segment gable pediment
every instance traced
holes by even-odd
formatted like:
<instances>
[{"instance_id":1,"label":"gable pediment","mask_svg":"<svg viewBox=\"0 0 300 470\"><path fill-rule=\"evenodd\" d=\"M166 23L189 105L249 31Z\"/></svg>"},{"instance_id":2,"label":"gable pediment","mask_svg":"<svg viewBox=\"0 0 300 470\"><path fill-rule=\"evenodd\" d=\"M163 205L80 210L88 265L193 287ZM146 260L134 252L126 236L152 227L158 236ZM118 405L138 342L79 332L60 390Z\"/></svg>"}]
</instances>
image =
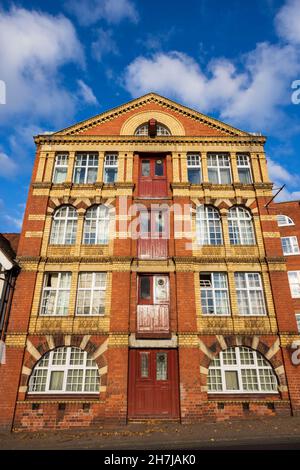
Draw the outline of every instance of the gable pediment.
<instances>
[{"instance_id":1,"label":"gable pediment","mask_svg":"<svg viewBox=\"0 0 300 470\"><path fill-rule=\"evenodd\" d=\"M249 136L249 133L240 130L211 117L205 115L154 93L148 94L74 125L57 132L53 135L63 135L67 136L78 135L104 136L133 135L136 128L140 125L152 118L164 124L171 130L171 134L175 136Z\"/></svg>"}]
</instances>

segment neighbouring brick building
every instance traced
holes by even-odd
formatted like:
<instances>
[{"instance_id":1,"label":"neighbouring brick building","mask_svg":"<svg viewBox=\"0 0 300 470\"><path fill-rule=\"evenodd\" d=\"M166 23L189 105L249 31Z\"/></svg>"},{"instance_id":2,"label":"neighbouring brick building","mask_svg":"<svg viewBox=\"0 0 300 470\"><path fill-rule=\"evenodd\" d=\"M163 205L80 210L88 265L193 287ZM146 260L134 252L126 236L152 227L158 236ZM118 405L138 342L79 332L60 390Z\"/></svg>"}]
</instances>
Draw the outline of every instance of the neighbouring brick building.
<instances>
[{"instance_id":1,"label":"neighbouring brick building","mask_svg":"<svg viewBox=\"0 0 300 470\"><path fill-rule=\"evenodd\" d=\"M126 423L128 419L159 418L189 422L204 419L299 413L300 407L300 371L291 361L292 343L300 339L283 256L275 210L271 211L272 185L268 177L263 136L247 133L155 94L151 93L56 133L36 136L36 156L18 251L18 261L21 267L6 336L7 360L1 371L0 394L1 398L0 426L21 429L84 427L106 422Z\"/></svg>"},{"instance_id":2,"label":"neighbouring brick building","mask_svg":"<svg viewBox=\"0 0 300 470\"><path fill-rule=\"evenodd\" d=\"M283 254L286 258L287 272L293 304L293 311L297 323L298 331L300 331L300 251L299 247L300 233L300 201L285 201L287 202L272 203L270 206L270 213L276 215L280 234Z\"/></svg>"},{"instance_id":3,"label":"neighbouring brick building","mask_svg":"<svg viewBox=\"0 0 300 470\"><path fill-rule=\"evenodd\" d=\"M0 233L0 366L5 363L5 352L6 348L5 342L6 332L9 320L11 305L17 276L19 272L19 267L15 259L20 235L19 233Z\"/></svg>"}]
</instances>

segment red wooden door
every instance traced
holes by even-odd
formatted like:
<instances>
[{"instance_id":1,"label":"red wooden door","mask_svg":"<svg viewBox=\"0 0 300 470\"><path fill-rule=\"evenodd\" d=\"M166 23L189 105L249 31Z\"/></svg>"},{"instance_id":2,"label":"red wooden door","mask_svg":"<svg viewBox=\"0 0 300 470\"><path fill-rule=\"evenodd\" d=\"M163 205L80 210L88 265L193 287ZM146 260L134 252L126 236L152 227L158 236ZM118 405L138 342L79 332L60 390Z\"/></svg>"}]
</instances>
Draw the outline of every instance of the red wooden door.
<instances>
[{"instance_id":1,"label":"red wooden door","mask_svg":"<svg viewBox=\"0 0 300 470\"><path fill-rule=\"evenodd\" d=\"M139 196L148 197L162 197L167 196L167 189L166 166L166 159L160 156L149 155L145 157L140 158L139 179Z\"/></svg>"},{"instance_id":2,"label":"red wooden door","mask_svg":"<svg viewBox=\"0 0 300 470\"><path fill-rule=\"evenodd\" d=\"M129 418L165 418L167 419L179 417L179 402L177 350L157 349L134 349L130 351L129 361L129 383L128 406L128 414Z\"/></svg>"}]
</instances>

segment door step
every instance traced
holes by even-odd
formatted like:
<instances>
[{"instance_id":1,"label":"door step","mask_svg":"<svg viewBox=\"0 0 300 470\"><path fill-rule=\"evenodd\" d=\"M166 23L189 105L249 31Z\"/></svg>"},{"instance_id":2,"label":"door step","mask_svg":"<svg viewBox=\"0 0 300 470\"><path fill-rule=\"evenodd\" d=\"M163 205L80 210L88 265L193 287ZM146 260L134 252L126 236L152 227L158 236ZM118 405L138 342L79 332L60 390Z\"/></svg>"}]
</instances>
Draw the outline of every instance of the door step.
<instances>
[{"instance_id":1,"label":"door step","mask_svg":"<svg viewBox=\"0 0 300 470\"><path fill-rule=\"evenodd\" d=\"M151 424L155 425L156 424L175 423L180 423L180 418L128 418L127 421L128 425L129 423L133 423L138 424L138 423L151 425Z\"/></svg>"}]
</instances>

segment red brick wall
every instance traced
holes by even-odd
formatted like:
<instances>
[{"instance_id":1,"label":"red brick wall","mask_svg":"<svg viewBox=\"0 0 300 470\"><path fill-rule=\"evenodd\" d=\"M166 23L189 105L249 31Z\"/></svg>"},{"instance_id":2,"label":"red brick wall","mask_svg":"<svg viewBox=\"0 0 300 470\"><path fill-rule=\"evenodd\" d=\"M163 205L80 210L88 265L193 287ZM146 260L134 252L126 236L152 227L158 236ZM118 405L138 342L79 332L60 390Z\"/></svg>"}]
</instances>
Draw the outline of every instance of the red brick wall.
<instances>
[{"instance_id":1,"label":"red brick wall","mask_svg":"<svg viewBox=\"0 0 300 470\"><path fill-rule=\"evenodd\" d=\"M183 115L175 111L166 108L155 103L148 103L136 109L131 110L107 122L97 125L86 130L81 133L83 135L120 135L121 128L125 121L135 114L144 111L161 111L170 114L180 121L184 128L187 136L197 136L206 135L204 136L229 135L219 130L205 124Z\"/></svg>"}]
</instances>

